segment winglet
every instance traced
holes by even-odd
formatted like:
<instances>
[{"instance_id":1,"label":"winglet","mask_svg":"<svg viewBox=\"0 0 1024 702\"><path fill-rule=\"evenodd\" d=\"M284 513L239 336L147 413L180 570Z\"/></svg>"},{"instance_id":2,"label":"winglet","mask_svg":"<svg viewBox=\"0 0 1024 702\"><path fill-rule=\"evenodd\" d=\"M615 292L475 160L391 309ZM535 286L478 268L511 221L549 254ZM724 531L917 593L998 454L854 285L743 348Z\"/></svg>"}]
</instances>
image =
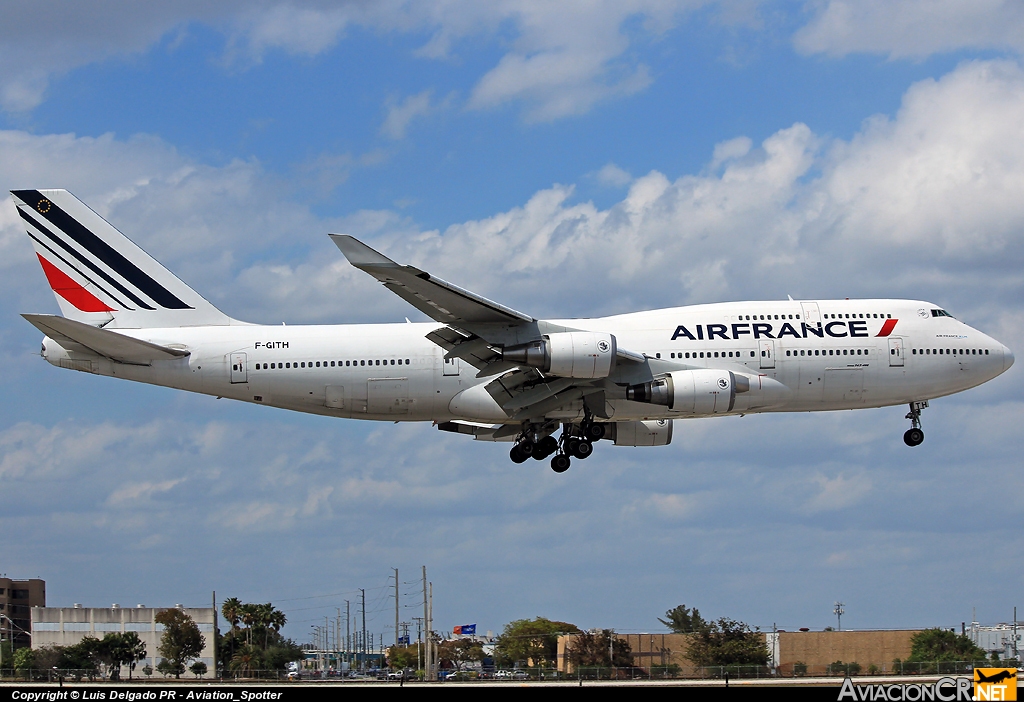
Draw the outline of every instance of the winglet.
<instances>
[{"instance_id":1,"label":"winglet","mask_svg":"<svg viewBox=\"0 0 1024 702\"><path fill-rule=\"evenodd\" d=\"M353 266L358 268L369 267L401 267L400 265L382 254L349 235L339 234L329 234L329 236Z\"/></svg>"}]
</instances>

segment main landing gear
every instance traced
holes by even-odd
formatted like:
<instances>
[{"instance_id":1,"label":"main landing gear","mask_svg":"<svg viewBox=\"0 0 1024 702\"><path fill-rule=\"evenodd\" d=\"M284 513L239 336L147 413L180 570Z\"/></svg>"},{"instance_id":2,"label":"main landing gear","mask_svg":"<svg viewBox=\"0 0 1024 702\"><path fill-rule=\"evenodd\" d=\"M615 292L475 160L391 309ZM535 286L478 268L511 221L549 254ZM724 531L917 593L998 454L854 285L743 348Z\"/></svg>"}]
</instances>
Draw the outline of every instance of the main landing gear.
<instances>
[{"instance_id":1,"label":"main landing gear","mask_svg":"<svg viewBox=\"0 0 1024 702\"><path fill-rule=\"evenodd\" d=\"M571 464L571 458L586 459L594 452L593 443L603 438L606 432L603 424L593 422L592 417L588 417L578 424L564 424L559 440L550 434L540 438L540 427L525 431L510 451L510 459L517 464L524 463L529 457L539 461L553 455L550 463L552 470L558 473L566 472Z\"/></svg>"},{"instance_id":2,"label":"main landing gear","mask_svg":"<svg viewBox=\"0 0 1024 702\"><path fill-rule=\"evenodd\" d=\"M906 416L912 423L912 428L906 431L904 435L904 441L908 446L912 447L920 445L924 440L924 433L921 427L921 423L920 419L922 410L928 407L928 401L916 401L910 403L910 411Z\"/></svg>"}]
</instances>

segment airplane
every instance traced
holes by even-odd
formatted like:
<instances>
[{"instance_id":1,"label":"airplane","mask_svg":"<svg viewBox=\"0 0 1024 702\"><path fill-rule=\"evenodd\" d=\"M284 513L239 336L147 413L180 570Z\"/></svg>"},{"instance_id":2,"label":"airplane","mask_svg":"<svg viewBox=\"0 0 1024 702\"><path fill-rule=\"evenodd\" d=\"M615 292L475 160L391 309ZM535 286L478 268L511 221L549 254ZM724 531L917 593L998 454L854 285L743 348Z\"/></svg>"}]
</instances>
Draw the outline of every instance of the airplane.
<instances>
[{"instance_id":1,"label":"airplane","mask_svg":"<svg viewBox=\"0 0 1024 702\"><path fill-rule=\"evenodd\" d=\"M905 444L916 447L925 440L920 416L931 400L975 387L1007 371L1015 355L1001 343L925 301L886 299L751 301L693 305L588 319L540 319L487 299L416 268L397 263L349 235L329 234L347 260L434 321L426 323L270 326L241 322L221 312L67 190L12 190L15 203L62 315L23 314L44 336L40 355L59 367L319 415L370 420L433 422L439 430L471 436L478 440L511 442L510 457L515 463L551 458L550 467L560 473L592 454L596 441L608 440L619 446L665 446L672 441L674 420L772 412L801 412L909 405Z\"/></svg>"}]
</instances>

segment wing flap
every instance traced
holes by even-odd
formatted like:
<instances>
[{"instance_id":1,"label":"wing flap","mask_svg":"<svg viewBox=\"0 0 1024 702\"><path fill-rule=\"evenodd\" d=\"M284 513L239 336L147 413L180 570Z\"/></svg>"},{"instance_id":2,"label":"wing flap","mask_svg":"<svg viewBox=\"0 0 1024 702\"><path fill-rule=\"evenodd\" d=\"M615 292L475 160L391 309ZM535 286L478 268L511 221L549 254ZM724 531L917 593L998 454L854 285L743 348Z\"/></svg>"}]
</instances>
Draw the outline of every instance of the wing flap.
<instances>
[{"instance_id":1,"label":"wing flap","mask_svg":"<svg viewBox=\"0 0 1024 702\"><path fill-rule=\"evenodd\" d=\"M61 344L73 344L118 362L145 365L157 360L170 360L187 356L190 352L158 345L62 317L52 315L22 314L24 318L43 333Z\"/></svg>"}]
</instances>

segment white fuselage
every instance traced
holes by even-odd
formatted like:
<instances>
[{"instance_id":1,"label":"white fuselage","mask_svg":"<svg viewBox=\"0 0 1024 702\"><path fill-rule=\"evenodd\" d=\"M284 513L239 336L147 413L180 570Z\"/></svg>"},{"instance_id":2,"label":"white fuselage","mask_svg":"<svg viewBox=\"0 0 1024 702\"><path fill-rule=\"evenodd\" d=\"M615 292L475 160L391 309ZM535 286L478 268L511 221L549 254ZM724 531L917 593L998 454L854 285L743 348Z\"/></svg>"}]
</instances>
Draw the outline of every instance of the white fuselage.
<instances>
[{"instance_id":1,"label":"white fuselage","mask_svg":"<svg viewBox=\"0 0 1024 702\"><path fill-rule=\"evenodd\" d=\"M672 308L595 319L557 320L552 324L615 335L619 347L647 355L652 371L709 368L772 378L790 390L785 402L762 411L815 411L887 406L934 398L971 388L997 376L1013 363L1013 354L998 341L949 316L933 316L934 304L902 300L844 300L840 301L736 302ZM436 322L376 325L269 326L257 325L124 329L121 333L159 345L187 349L189 357L136 366L68 352L47 338L45 356L53 365L315 414L376 420L441 422L456 419L494 423L496 416L466 416L452 411L452 400L462 391L492 380L476 377L478 371L459 359L444 361L444 351L424 337L439 326ZM610 398L607 412L614 421L679 417L668 407ZM548 418L570 421L582 417L582 404L575 403L547 414Z\"/></svg>"}]
</instances>

